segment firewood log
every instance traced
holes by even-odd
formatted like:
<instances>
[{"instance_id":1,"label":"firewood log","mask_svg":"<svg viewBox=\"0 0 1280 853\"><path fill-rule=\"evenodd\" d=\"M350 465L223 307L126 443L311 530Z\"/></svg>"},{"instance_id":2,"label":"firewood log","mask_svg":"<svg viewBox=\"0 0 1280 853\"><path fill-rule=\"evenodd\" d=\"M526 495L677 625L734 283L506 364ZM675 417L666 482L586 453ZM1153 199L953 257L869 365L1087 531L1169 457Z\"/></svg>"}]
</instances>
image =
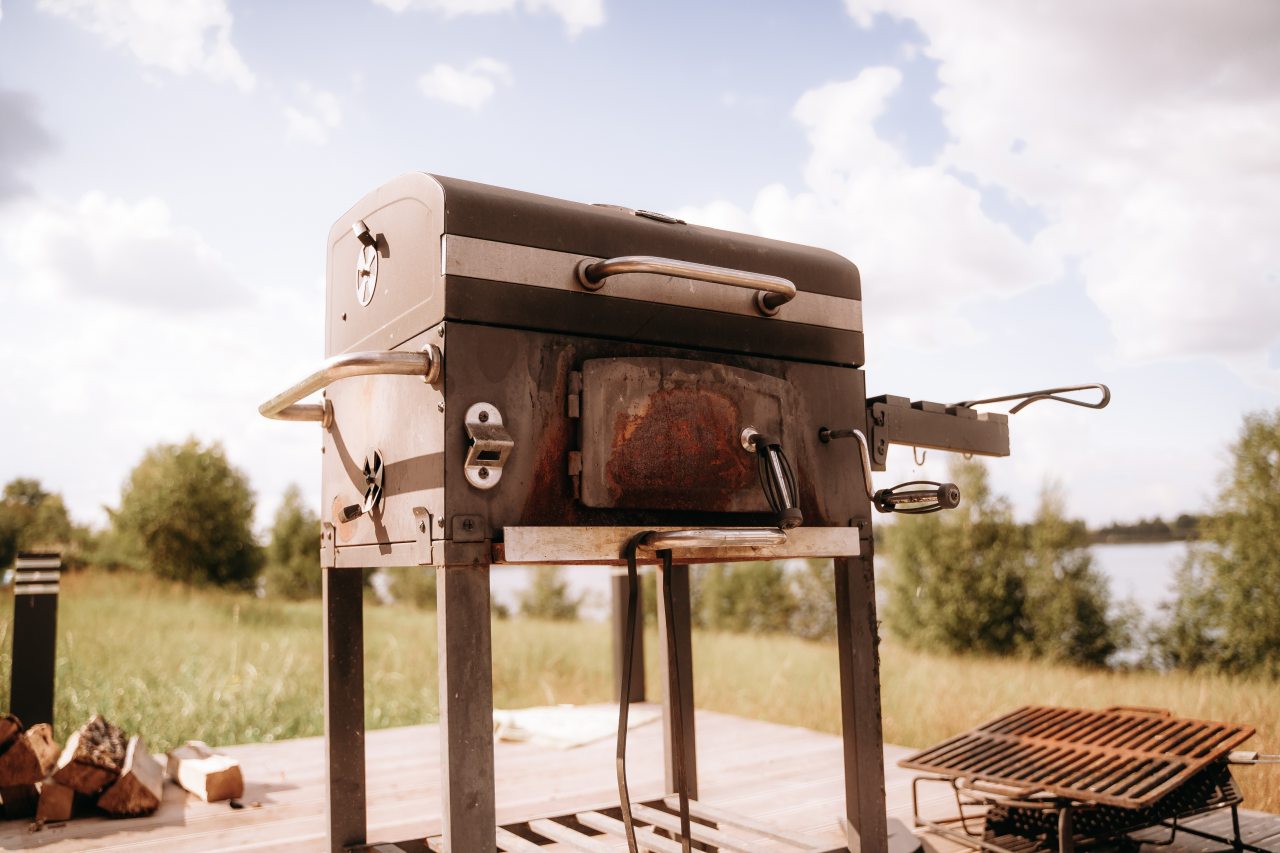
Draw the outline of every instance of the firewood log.
<instances>
[{"instance_id":1,"label":"firewood log","mask_svg":"<svg viewBox=\"0 0 1280 853\"><path fill-rule=\"evenodd\" d=\"M124 763L119 777L98 799L97 807L115 816L139 816L152 813L158 808L163 796L164 766L148 752L142 737L134 736L129 740Z\"/></svg>"},{"instance_id":2,"label":"firewood log","mask_svg":"<svg viewBox=\"0 0 1280 853\"><path fill-rule=\"evenodd\" d=\"M4 753L22 730L21 722L15 715L9 714L0 717L0 754Z\"/></svg>"},{"instance_id":3,"label":"firewood log","mask_svg":"<svg viewBox=\"0 0 1280 853\"><path fill-rule=\"evenodd\" d=\"M216 753L201 741L189 741L168 753L168 776L183 788L208 802L213 802L242 797L244 790L244 781L238 761L228 756Z\"/></svg>"},{"instance_id":4,"label":"firewood log","mask_svg":"<svg viewBox=\"0 0 1280 853\"><path fill-rule=\"evenodd\" d=\"M69 820L73 814L75 802L76 792L71 788L56 782L51 779L46 779L40 786L38 806L35 815L38 820L49 823Z\"/></svg>"},{"instance_id":5,"label":"firewood log","mask_svg":"<svg viewBox=\"0 0 1280 853\"><path fill-rule=\"evenodd\" d=\"M51 727L45 722L23 731L0 757L0 788L28 785L33 785L46 777L56 764L60 746L53 740Z\"/></svg>"},{"instance_id":6,"label":"firewood log","mask_svg":"<svg viewBox=\"0 0 1280 853\"><path fill-rule=\"evenodd\" d=\"M72 789L78 793L90 796L95 796L119 777L125 758L127 739L122 731L99 715L95 715L70 737L57 763L53 778L58 783Z\"/></svg>"},{"instance_id":7,"label":"firewood log","mask_svg":"<svg viewBox=\"0 0 1280 853\"><path fill-rule=\"evenodd\" d=\"M29 818L35 815L37 808L38 793L37 788L33 783L20 785L0 787L0 800L2 800L2 812L5 819Z\"/></svg>"}]
</instances>

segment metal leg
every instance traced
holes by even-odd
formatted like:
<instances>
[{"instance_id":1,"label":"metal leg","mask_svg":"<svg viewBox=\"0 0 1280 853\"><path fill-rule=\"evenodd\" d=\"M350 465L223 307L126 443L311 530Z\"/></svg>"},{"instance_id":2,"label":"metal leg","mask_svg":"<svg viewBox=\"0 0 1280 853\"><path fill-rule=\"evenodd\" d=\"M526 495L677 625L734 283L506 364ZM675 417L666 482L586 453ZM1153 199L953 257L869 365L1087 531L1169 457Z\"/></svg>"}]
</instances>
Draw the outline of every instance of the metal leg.
<instances>
[{"instance_id":1,"label":"metal leg","mask_svg":"<svg viewBox=\"0 0 1280 853\"><path fill-rule=\"evenodd\" d=\"M328 800L328 849L336 852L366 842L364 679L363 671L362 574L360 569L327 568L323 570L325 665L324 687L325 715L326 780Z\"/></svg>"},{"instance_id":2,"label":"metal leg","mask_svg":"<svg viewBox=\"0 0 1280 853\"><path fill-rule=\"evenodd\" d=\"M495 814L491 626L489 565L472 563L462 566L447 566L437 571L437 596L443 831L445 849L457 853L495 850Z\"/></svg>"},{"instance_id":3,"label":"metal leg","mask_svg":"<svg viewBox=\"0 0 1280 853\"><path fill-rule=\"evenodd\" d=\"M681 703L679 716L682 724L685 776L688 798L697 799L697 780L692 669L690 581L688 565L674 565L667 571L659 572L659 600L665 593L665 585L669 584L673 596L674 624L669 624L664 607L658 607L661 659L661 667L664 677L663 711L665 787L669 791L678 791L673 759L676 739L674 730L673 697L679 695ZM667 637L669 632L674 635L679 674L682 683L677 691L673 682L674 673L669 661Z\"/></svg>"},{"instance_id":4,"label":"metal leg","mask_svg":"<svg viewBox=\"0 0 1280 853\"><path fill-rule=\"evenodd\" d=\"M871 540L868 526L862 542L863 554L857 557L838 558L834 561L841 696L842 728L846 793L846 813L849 826L849 850L864 853L886 853L888 842L879 677L878 639Z\"/></svg>"},{"instance_id":5,"label":"metal leg","mask_svg":"<svg viewBox=\"0 0 1280 853\"><path fill-rule=\"evenodd\" d=\"M1073 819L1072 805L1068 802L1063 804L1059 811L1059 823L1058 832L1059 838L1058 853L1075 853Z\"/></svg>"},{"instance_id":6,"label":"metal leg","mask_svg":"<svg viewBox=\"0 0 1280 853\"><path fill-rule=\"evenodd\" d=\"M612 627L613 649L614 695L621 695L621 681L623 670L623 658L626 642L628 587L626 573L613 574L611 587L612 595ZM635 646L633 658L630 697L632 703L645 702L644 648L641 634ZM643 584L637 594L636 609L637 625L643 626Z\"/></svg>"}]
</instances>

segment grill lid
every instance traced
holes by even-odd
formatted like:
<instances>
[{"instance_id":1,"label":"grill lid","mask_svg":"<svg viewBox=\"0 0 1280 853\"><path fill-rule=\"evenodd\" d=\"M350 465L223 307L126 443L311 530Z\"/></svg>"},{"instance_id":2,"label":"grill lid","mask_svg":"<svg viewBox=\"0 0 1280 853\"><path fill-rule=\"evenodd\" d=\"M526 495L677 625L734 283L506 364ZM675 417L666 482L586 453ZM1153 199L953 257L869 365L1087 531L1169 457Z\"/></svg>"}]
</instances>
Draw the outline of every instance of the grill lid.
<instances>
[{"instance_id":1,"label":"grill lid","mask_svg":"<svg viewBox=\"0 0 1280 853\"><path fill-rule=\"evenodd\" d=\"M1097 710L1028 706L899 761L902 767L1047 792L1061 797L1134 809L1149 806L1243 743L1255 733L1250 726L1173 717L1166 712L1143 709L1121 708Z\"/></svg>"}]
</instances>

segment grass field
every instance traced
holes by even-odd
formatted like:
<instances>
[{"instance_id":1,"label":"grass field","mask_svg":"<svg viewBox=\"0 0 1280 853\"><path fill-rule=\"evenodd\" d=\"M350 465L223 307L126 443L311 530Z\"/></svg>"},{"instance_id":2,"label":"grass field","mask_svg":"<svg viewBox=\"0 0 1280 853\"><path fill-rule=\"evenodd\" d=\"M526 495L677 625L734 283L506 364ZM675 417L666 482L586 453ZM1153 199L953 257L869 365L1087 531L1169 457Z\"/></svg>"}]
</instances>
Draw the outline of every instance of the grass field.
<instances>
[{"instance_id":1,"label":"grass field","mask_svg":"<svg viewBox=\"0 0 1280 853\"><path fill-rule=\"evenodd\" d=\"M95 711L162 749L192 737L223 745L321 734L321 623L319 602L288 603L211 590L195 590L134 575L87 572L64 579L60 616L57 714L59 739ZM1131 705L1166 707L1181 715L1248 722L1259 729L1258 749L1280 752L1280 683L1204 676L1098 672L1031 662L930 656L887 643L882 649L883 704L886 741L921 747L1023 704L1038 703L1094 706ZM830 732L839 732L835 646L784 637L695 633L695 693L700 707ZM611 697L610 640L606 625L511 620L494 623L494 682L496 707L608 701ZM366 606L367 720L372 728L436 720L435 615L405 606ZM1280 813L1280 767L1240 769L1248 806ZM0 599L0 706L8 706L10 599ZM655 634L647 636L650 684L657 685Z\"/></svg>"}]
</instances>

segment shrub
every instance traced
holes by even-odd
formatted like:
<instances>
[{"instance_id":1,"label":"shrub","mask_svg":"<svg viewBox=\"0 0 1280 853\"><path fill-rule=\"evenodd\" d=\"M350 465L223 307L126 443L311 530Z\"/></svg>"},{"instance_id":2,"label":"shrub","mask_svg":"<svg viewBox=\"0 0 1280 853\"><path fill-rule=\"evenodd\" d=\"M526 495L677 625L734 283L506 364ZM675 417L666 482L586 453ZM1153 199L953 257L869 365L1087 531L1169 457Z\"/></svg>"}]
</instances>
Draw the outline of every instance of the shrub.
<instances>
[{"instance_id":1,"label":"shrub","mask_svg":"<svg viewBox=\"0 0 1280 853\"><path fill-rule=\"evenodd\" d=\"M246 476L229 463L220 445L201 446L193 437L182 444L161 444L150 449L132 471L123 487L119 509L112 513L112 526L123 548L136 557L141 566L161 577L183 581L250 587L262 563L262 554L251 530L255 502Z\"/></svg>"},{"instance_id":2,"label":"shrub","mask_svg":"<svg viewBox=\"0 0 1280 853\"><path fill-rule=\"evenodd\" d=\"M529 587L519 595L519 613L525 617L562 621L576 620L582 601L581 596L575 598L569 594L568 583L563 578L562 570L558 567L538 567Z\"/></svg>"},{"instance_id":3,"label":"shrub","mask_svg":"<svg viewBox=\"0 0 1280 853\"><path fill-rule=\"evenodd\" d=\"M1167 609L1167 622L1158 629L1154 642L1156 657L1164 665L1186 667L1206 666L1225 671L1280 675L1280 611L1275 604L1280 598L1280 498L1280 410L1246 415L1237 441L1231 447L1231 465L1217 494L1217 511L1201 520L1202 544L1193 547L1176 580L1176 599Z\"/></svg>"},{"instance_id":4,"label":"shrub","mask_svg":"<svg viewBox=\"0 0 1280 853\"><path fill-rule=\"evenodd\" d=\"M306 505L297 486L290 484L275 515L269 543L266 550L266 565L262 576L267 593L294 599L320 597L322 590L322 576L319 557L321 529L318 515Z\"/></svg>"}]
</instances>

